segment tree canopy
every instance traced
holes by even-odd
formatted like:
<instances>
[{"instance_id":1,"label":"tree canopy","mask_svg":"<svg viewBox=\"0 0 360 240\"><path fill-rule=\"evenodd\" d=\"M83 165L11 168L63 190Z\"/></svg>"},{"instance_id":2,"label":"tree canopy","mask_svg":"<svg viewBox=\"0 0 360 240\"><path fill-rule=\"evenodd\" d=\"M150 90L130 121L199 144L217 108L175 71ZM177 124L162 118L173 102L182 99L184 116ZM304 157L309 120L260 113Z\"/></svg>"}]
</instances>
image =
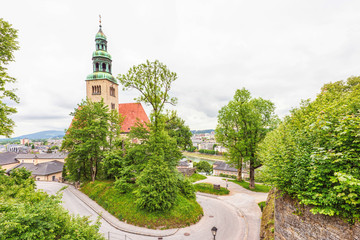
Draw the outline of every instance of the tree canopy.
<instances>
[{"instance_id":1,"label":"tree canopy","mask_svg":"<svg viewBox=\"0 0 360 240\"><path fill-rule=\"evenodd\" d=\"M107 151L113 149L114 141L120 134L120 126L122 119L116 111L109 112L109 108L105 105L103 101L99 102L94 102L87 100L79 104L77 109L71 115L74 117L71 125L67 131L62 144L61 150L67 150L69 153L66 163L66 168L69 172L70 176L69 177L74 180L90 180L94 181L98 173L102 168L101 163Z\"/></svg>"},{"instance_id":2,"label":"tree canopy","mask_svg":"<svg viewBox=\"0 0 360 240\"><path fill-rule=\"evenodd\" d=\"M185 182L184 179L178 177L179 174L175 168L182 155L179 149L176 139L169 136L170 133L174 133L177 129L170 128L167 132L165 128L166 124L166 115L163 114L165 103L176 105L176 98L170 97L169 92L171 88L171 83L177 79L176 73L172 72L162 63L157 60L153 62L148 62L135 66L129 70L127 74L117 76L125 89L133 88L139 91L140 95L136 100L152 106L152 112L150 116L151 122L149 126L150 134L146 134L143 127L133 129L132 134L138 134L143 137L140 145L134 147L137 151L130 150L127 154L127 158L133 156L133 162L139 159L144 168L136 178L137 189L134 191L137 197L137 206L145 209L149 211L164 211L169 209L174 205L178 192L186 193L187 196L193 196L194 189L189 182ZM168 118L168 125L172 124L175 128L182 127L183 123L179 118L173 119ZM118 187L128 188L129 179L117 179ZM170 129L175 131L171 132Z\"/></svg>"},{"instance_id":3,"label":"tree canopy","mask_svg":"<svg viewBox=\"0 0 360 240\"><path fill-rule=\"evenodd\" d=\"M345 81L340 81L333 83L325 84L314 101L307 100L302 102L300 107L292 110L290 116L287 116L277 129L268 134L260 146L258 154L263 163L268 182L299 200L301 204L312 205L312 212L328 215L338 215L351 220L360 219L360 139L360 77L352 77Z\"/></svg>"},{"instance_id":4,"label":"tree canopy","mask_svg":"<svg viewBox=\"0 0 360 240\"><path fill-rule=\"evenodd\" d=\"M13 133L13 128L15 124L13 120L9 118L9 115L16 113L16 109L8 105L6 101L12 101L18 104L19 98L15 94L13 89L8 89L6 85L9 83L13 83L17 80L9 75L8 76L7 69L5 66L14 61L14 51L20 49L17 40L17 30L11 27L12 25L0 18L0 136L2 135L8 137Z\"/></svg>"},{"instance_id":5,"label":"tree canopy","mask_svg":"<svg viewBox=\"0 0 360 240\"><path fill-rule=\"evenodd\" d=\"M40 191L35 191L35 183L33 178L31 178L31 173L22 168L12 170L10 176L5 175L4 171L0 171L0 239L40 239L44 240L57 239L82 239L97 240L104 239L102 235L98 232L101 223L98 220L94 225L90 225L90 220L86 217L71 216L61 205L61 194L59 193L55 196L49 196L45 193Z\"/></svg>"},{"instance_id":6,"label":"tree canopy","mask_svg":"<svg viewBox=\"0 0 360 240\"><path fill-rule=\"evenodd\" d=\"M238 180L241 180L242 162L245 161L249 161L250 165L250 188L254 188L254 170L261 165L259 161L257 161L256 153L259 142L265 137L266 133L274 127L277 118L274 114L274 105L271 101L260 98L252 98L250 92L244 88L240 90L236 90L234 97L228 104L220 109L218 116L218 124L215 131L216 141L228 149L227 158L228 156L228 162L235 166L238 170Z\"/></svg>"}]
</instances>

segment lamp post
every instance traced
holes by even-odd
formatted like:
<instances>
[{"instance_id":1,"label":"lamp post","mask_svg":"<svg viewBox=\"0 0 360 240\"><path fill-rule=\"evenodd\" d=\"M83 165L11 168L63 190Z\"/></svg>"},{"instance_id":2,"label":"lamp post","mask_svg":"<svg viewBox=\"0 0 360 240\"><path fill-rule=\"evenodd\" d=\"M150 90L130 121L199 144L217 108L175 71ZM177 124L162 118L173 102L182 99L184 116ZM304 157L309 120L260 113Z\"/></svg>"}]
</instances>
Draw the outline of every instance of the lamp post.
<instances>
[{"instance_id":1,"label":"lamp post","mask_svg":"<svg viewBox=\"0 0 360 240\"><path fill-rule=\"evenodd\" d=\"M217 231L217 228L214 226L211 230L212 234L214 238L214 240L215 240L216 235Z\"/></svg>"}]
</instances>

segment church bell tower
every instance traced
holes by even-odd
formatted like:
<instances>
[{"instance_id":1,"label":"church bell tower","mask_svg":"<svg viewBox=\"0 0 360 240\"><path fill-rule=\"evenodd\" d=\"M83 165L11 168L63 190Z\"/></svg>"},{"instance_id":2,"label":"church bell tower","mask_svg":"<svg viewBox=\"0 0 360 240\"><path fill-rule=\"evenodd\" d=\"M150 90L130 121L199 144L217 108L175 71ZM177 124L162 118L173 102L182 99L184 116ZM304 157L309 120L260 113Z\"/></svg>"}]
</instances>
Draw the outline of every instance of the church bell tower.
<instances>
[{"instance_id":1,"label":"church bell tower","mask_svg":"<svg viewBox=\"0 0 360 240\"><path fill-rule=\"evenodd\" d=\"M93 67L93 73L88 75L86 79L86 94L87 98L94 102L100 102L102 98L105 104L110 108L108 109L119 111L118 106L118 84L116 79L112 75L112 64L111 55L107 51L107 39L105 35L102 31L101 18L100 20L99 30L95 37L95 50L92 55Z\"/></svg>"}]
</instances>

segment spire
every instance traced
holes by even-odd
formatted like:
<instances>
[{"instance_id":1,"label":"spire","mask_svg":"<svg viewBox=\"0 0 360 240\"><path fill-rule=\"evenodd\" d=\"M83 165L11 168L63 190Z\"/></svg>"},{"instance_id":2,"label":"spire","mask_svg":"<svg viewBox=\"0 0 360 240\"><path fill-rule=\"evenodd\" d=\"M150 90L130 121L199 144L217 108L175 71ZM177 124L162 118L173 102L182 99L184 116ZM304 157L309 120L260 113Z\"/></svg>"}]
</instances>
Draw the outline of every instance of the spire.
<instances>
[{"instance_id":1,"label":"spire","mask_svg":"<svg viewBox=\"0 0 360 240\"><path fill-rule=\"evenodd\" d=\"M99 25L100 31L102 27L101 22L101 15L99 15Z\"/></svg>"},{"instance_id":2,"label":"spire","mask_svg":"<svg viewBox=\"0 0 360 240\"><path fill-rule=\"evenodd\" d=\"M111 56L107 51L107 39L105 35L102 31L101 19L101 15L99 15L99 30L96 35L95 38L95 50L92 55L93 67L93 74L91 74L87 76L87 80L104 79L104 78L109 80L115 83L117 83L116 79L112 76L112 68L111 70L112 64Z\"/></svg>"}]
</instances>

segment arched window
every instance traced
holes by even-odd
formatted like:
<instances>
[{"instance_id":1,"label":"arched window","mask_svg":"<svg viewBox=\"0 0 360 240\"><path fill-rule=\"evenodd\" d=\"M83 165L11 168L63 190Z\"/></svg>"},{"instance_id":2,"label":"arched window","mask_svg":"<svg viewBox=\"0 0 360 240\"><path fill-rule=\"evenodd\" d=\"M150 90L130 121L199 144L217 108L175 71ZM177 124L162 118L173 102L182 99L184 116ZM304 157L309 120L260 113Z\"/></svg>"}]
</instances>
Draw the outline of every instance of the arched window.
<instances>
[{"instance_id":1,"label":"arched window","mask_svg":"<svg viewBox=\"0 0 360 240\"><path fill-rule=\"evenodd\" d=\"M96 71L99 71L99 63L96 63Z\"/></svg>"},{"instance_id":2,"label":"arched window","mask_svg":"<svg viewBox=\"0 0 360 240\"><path fill-rule=\"evenodd\" d=\"M102 71L106 71L106 64L104 62L102 65Z\"/></svg>"},{"instance_id":3,"label":"arched window","mask_svg":"<svg viewBox=\"0 0 360 240\"><path fill-rule=\"evenodd\" d=\"M101 86L98 86L98 94L101 94Z\"/></svg>"},{"instance_id":4,"label":"arched window","mask_svg":"<svg viewBox=\"0 0 360 240\"><path fill-rule=\"evenodd\" d=\"M111 75L111 65L109 65L109 71Z\"/></svg>"}]
</instances>

